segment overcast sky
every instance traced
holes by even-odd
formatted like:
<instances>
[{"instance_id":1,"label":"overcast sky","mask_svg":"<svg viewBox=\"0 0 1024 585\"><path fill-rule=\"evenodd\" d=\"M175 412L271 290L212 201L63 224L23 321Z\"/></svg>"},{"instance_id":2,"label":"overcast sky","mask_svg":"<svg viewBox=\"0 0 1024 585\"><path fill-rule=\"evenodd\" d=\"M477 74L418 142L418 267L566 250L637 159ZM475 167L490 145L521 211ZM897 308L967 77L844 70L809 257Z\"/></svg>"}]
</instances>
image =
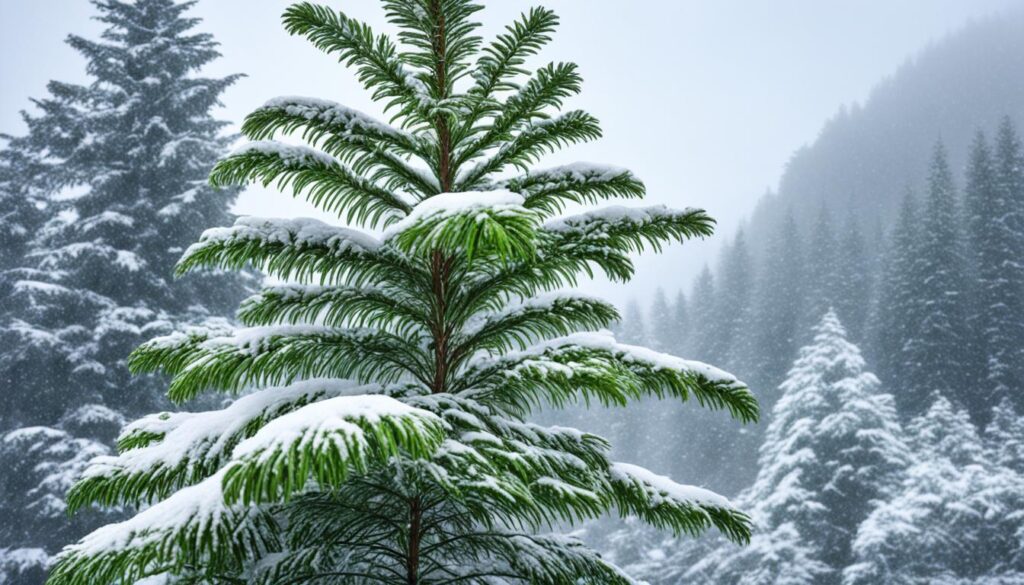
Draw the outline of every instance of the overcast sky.
<instances>
[{"instance_id":1,"label":"overcast sky","mask_svg":"<svg viewBox=\"0 0 1024 585\"><path fill-rule=\"evenodd\" d=\"M584 160L630 167L648 184L650 202L707 208L720 222L715 242L685 246L661 256L640 259L638 275L630 289L598 284L617 303L662 285L673 294L737 225L767 188L774 187L792 151L813 140L821 124L841 105L863 100L877 82L926 45L974 19L988 17L1024 0L634 0L491 0L481 14L487 37L538 1L556 10L563 20L555 40L536 62L574 60L585 78L584 93L571 105L587 109L602 121L606 138L551 158L545 164ZM279 95L306 95L332 99L377 115L381 113L344 68L300 39L286 36L278 20L287 0L202 0L192 13L206 20L202 26L222 43L223 57L207 70L210 75L243 72L249 76L225 94L223 117L234 122L269 98ZM86 0L0 0L0 132L17 133L23 129L17 111L28 106L28 96L43 96L47 80L84 81L83 60L60 41L70 32L93 37L101 27L89 19L94 9ZM238 213L275 216L315 215L315 210L275 193L252 189L238 203ZM377 0L325 1L386 31Z\"/></svg>"}]
</instances>

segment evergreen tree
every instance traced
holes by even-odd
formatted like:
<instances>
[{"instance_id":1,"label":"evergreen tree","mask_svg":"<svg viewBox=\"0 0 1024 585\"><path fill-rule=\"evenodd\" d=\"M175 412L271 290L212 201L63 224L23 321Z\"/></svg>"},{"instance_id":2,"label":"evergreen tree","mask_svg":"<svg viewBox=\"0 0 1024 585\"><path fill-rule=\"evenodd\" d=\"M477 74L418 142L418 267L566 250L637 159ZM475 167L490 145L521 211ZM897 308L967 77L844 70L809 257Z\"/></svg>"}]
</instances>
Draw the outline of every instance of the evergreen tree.
<instances>
[{"instance_id":1,"label":"evergreen tree","mask_svg":"<svg viewBox=\"0 0 1024 585\"><path fill-rule=\"evenodd\" d=\"M687 338L690 334L691 325L690 310L687 297L681 288L677 293L675 300L672 307L672 320L673 334L670 340L671 353L685 354Z\"/></svg>"},{"instance_id":2,"label":"evergreen tree","mask_svg":"<svg viewBox=\"0 0 1024 585\"><path fill-rule=\"evenodd\" d=\"M13 211L4 198L4 226L21 225L24 247L13 261L5 257L0 318L0 376L1 466L27 470L4 479L0 501L0 547L52 552L98 519L67 522L60 499L88 453L103 452L125 420L165 404L158 377L130 377L125 358L142 341L186 323L228 314L244 293L242 278L215 273L172 281L175 260L207 221L227 221L236 189L215 190L206 184L208 172L231 138L221 136L225 124L210 116L222 92L239 77L204 78L197 72L219 55L211 36L193 31L199 21L184 14L191 5L170 0L94 1L106 29L98 41L71 35L66 42L86 59L91 80L86 86L52 81L46 98L34 101L38 112L23 115L29 129L24 136L9 138L0 174L0 190L16 182Z\"/></svg>"},{"instance_id":3,"label":"evergreen tree","mask_svg":"<svg viewBox=\"0 0 1024 585\"><path fill-rule=\"evenodd\" d=\"M752 263L743 230L740 230L729 247L723 251L723 258L720 271L721 277L721 284L716 293L713 312L713 323L709 330L709 360L716 362L721 362L732 368L740 361L741 351L745 344L745 331L749 316L753 280L752 271Z\"/></svg>"},{"instance_id":4,"label":"evergreen tree","mask_svg":"<svg viewBox=\"0 0 1024 585\"><path fill-rule=\"evenodd\" d=\"M770 407L777 397L772 395L775 388L781 383L797 352L797 328L803 311L803 257L796 225L792 213L787 213L777 227L768 244L767 252L757 281L753 328L748 350L746 378L757 393L762 407Z\"/></svg>"},{"instance_id":5,"label":"evergreen tree","mask_svg":"<svg viewBox=\"0 0 1024 585\"><path fill-rule=\"evenodd\" d=\"M1024 321L1024 267L1020 260L1024 252L1024 224L1021 219L1024 214L1024 161L1020 141L1008 117L1000 126L994 156L980 132L974 143L967 173L966 202L968 217L968 237L975 273L970 324L976 333L978 366L975 370L976 378L987 380L986 386L972 402L971 411L975 416L988 411L988 407L1010 397L1018 409L1024 408Z\"/></svg>"},{"instance_id":6,"label":"evergreen tree","mask_svg":"<svg viewBox=\"0 0 1024 585\"><path fill-rule=\"evenodd\" d=\"M715 302L716 298L714 276L709 266L705 264L694 283L691 298L690 320L691 326L685 347L688 353L697 359L704 361L710 361L711 343L715 329Z\"/></svg>"},{"instance_id":7,"label":"evergreen tree","mask_svg":"<svg viewBox=\"0 0 1024 585\"><path fill-rule=\"evenodd\" d=\"M649 338L644 315L638 301L634 298L627 303L618 334L622 341L629 344L639 345L643 345L647 344Z\"/></svg>"},{"instance_id":8,"label":"evergreen tree","mask_svg":"<svg viewBox=\"0 0 1024 585\"><path fill-rule=\"evenodd\" d=\"M1024 548L1019 540L1024 524L1019 512L1024 506L1024 481L1021 475L994 463L965 410L956 408L945 397L938 397L929 410L909 425L908 436L912 438L913 464L904 477L901 487L861 524L854 542L856 561L845 570L844 583L848 585L887 583L1014 583L1024 579Z\"/></svg>"},{"instance_id":9,"label":"evergreen tree","mask_svg":"<svg viewBox=\"0 0 1024 585\"><path fill-rule=\"evenodd\" d=\"M869 326L873 361L881 379L889 388L903 388L909 383L908 374L910 366L906 352L908 342L921 318L921 307L914 272L919 254L918 248L919 212L913 194L908 190L904 197L898 220L893 228L887 247L883 255L882 269ZM898 391L895 395L902 412L910 397Z\"/></svg>"},{"instance_id":10,"label":"evergreen tree","mask_svg":"<svg viewBox=\"0 0 1024 585\"><path fill-rule=\"evenodd\" d=\"M806 289L804 313L800 328L806 335L810 332L823 314L837 306L840 290L839 252L835 226L830 212L823 203L811 232L808 244L805 275Z\"/></svg>"},{"instance_id":11,"label":"evergreen tree","mask_svg":"<svg viewBox=\"0 0 1024 585\"><path fill-rule=\"evenodd\" d=\"M675 341L678 330L676 329L675 316L669 304L663 289L659 286L655 292L649 316L650 330L650 341L653 348L660 351L678 353Z\"/></svg>"},{"instance_id":12,"label":"evergreen tree","mask_svg":"<svg viewBox=\"0 0 1024 585\"><path fill-rule=\"evenodd\" d=\"M880 392L878 379L867 370L858 348L846 340L846 334L834 312L829 311L815 329L812 343L803 348L784 382L761 450L760 469L754 484L737 499L750 507L756 530L750 546L740 550L720 548L686 574L688 582L760 584L781 583L837 583L851 559L851 539L861 521L867 517L879 498L892 493L907 462L907 452L891 394Z\"/></svg>"},{"instance_id":13,"label":"evergreen tree","mask_svg":"<svg viewBox=\"0 0 1024 585\"><path fill-rule=\"evenodd\" d=\"M855 215L851 211L847 216L837 255L837 292L835 302L835 310L847 328L851 341L860 342L864 339L864 329L870 304L872 277L872 271L860 225Z\"/></svg>"},{"instance_id":14,"label":"evergreen tree","mask_svg":"<svg viewBox=\"0 0 1024 585\"><path fill-rule=\"evenodd\" d=\"M919 230L916 261L911 268L915 296L920 307L919 319L911 323L913 329L905 344L906 371L898 397L906 407L906 413L919 413L926 409L932 392L936 392L967 405L976 416L989 409L984 396L977 396L976 386L969 381L969 332L967 328L965 304L967 284L955 190L944 147L939 142L935 148L930 171L928 193Z\"/></svg>"},{"instance_id":15,"label":"evergreen tree","mask_svg":"<svg viewBox=\"0 0 1024 585\"><path fill-rule=\"evenodd\" d=\"M720 496L609 459L606 441L584 432L524 422L535 406L585 400L614 405L645 396L691 398L750 421L757 407L745 386L720 370L617 342L606 333L586 333L618 318L614 306L577 294L544 292L570 285L595 266L620 282L633 275L629 253L711 232L711 220L702 211L613 207L554 218L565 202L590 203L617 196L642 197L643 185L628 171L589 164L529 171L544 152L601 135L595 119L580 110L557 112L581 86L574 64L556 64L528 74L522 62L548 41L557 18L545 8L532 9L489 46L475 35L478 5L466 0L388 0L383 3L401 44L330 8L299 2L284 12L285 28L355 68L362 83L392 111L397 127L323 99L275 98L246 118L242 131L255 141L219 163L211 176L216 185L274 181L359 225L388 227L381 237L312 220L241 219L232 227L209 230L179 261L178 271L254 265L271 276L297 281L268 287L243 302L239 314L247 329L194 329L155 339L137 349L130 360L135 371L165 371L174 376L167 395L180 402L206 391L250 392L220 411L151 415L129 426L120 437L121 454L94 462L69 497L75 508L91 503L152 504L132 519L97 530L62 553L49 581L54 584L123 583L161 573L194 582L307 583L629 583L625 575L571 537L537 533L543 527L617 511L678 533L695 533L713 525L738 541L748 538L747 519ZM310 145L294 146L270 140L280 133L302 135ZM503 180L510 166L525 174Z\"/></svg>"}]
</instances>

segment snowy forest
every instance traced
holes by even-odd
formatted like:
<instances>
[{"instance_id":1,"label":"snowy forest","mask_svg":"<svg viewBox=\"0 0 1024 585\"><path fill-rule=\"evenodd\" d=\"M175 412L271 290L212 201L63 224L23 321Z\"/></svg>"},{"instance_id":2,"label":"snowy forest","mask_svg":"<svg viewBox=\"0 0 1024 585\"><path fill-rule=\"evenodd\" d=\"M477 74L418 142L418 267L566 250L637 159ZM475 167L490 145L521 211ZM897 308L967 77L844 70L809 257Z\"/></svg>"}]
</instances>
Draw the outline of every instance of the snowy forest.
<instances>
[{"instance_id":1,"label":"snowy forest","mask_svg":"<svg viewBox=\"0 0 1024 585\"><path fill-rule=\"evenodd\" d=\"M336 94L300 97L282 84L239 120L225 118L224 97L251 72L211 75L230 52L195 13L213 0L91 0L99 35L68 30L65 50L83 60L85 82L52 79L43 95L22 99L22 130L0 134L0 585L351 584L1024 585L1024 10L1014 10L956 28L876 85L864 102L840 108L731 227L677 193L662 205L637 173L612 164L547 160L617 136L574 101L587 94L583 73L556 39L571 24L550 7L525 5L493 31L480 21L494 6L481 0L323 0L246 8L273 11L281 39L295 38L310 58L327 56L335 75L353 77L378 109L364 113ZM309 205L319 217L241 215L238 201L254 186ZM672 249L701 256L704 268L652 289L633 284L642 256L661 252L661 271L685 270ZM349 3L376 9L372 23L347 14ZM602 298L612 285L625 292L621 306Z\"/></svg>"}]
</instances>

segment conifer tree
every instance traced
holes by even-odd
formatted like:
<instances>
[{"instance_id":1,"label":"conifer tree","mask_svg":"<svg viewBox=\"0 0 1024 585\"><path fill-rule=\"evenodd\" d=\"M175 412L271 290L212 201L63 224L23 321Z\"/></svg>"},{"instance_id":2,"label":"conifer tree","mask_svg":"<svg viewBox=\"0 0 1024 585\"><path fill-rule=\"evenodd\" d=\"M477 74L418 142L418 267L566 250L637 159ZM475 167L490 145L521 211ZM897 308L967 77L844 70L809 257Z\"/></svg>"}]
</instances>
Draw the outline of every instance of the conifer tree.
<instances>
[{"instance_id":1,"label":"conifer tree","mask_svg":"<svg viewBox=\"0 0 1024 585\"><path fill-rule=\"evenodd\" d=\"M685 347L689 355L699 360L710 361L711 343L715 326L715 281L714 276L709 266L705 264L694 283L691 297L690 330Z\"/></svg>"},{"instance_id":2,"label":"conifer tree","mask_svg":"<svg viewBox=\"0 0 1024 585\"><path fill-rule=\"evenodd\" d=\"M913 463L897 490L860 525L854 543L855 560L844 572L844 585L887 583L1015 583L1024 578L1024 550L1019 539L1024 523L1018 512L1024 505L1024 482L1021 475L994 463L965 410L954 406L948 399L938 396L928 411L911 422L908 428Z\"/></svg>"},{"instance_id":3,"label":"conifer tree","mask_svg":"<svg viewBox=\"0 0 1024 585\"><path fill-rule=\"evenodd\" d=\"M797 329L801 320L803 307L803 257L797 227L792 213L788 212L779 224L770 240L757 281L753 328L745 362L748 366L751 387L762 391L759 397L762 407L766 408L773 404L776 397L770 394L781 383L798 350Z\"/></svg>"},{"instance_id":4,"label":"conifer tree","mask_svg":"<svg viewBox=\"0 0 1024 585\"><path fill-rule=\"evenodd\" d=\"M971 408L973 415L987 414L990 406L1010 397L1018 409L1024 408L1024 348L1024 266L1020 261L1024 251L1024 154L1012 123L1007 117L1000 126L996 141L996 153L992 152L981 133L975 140L967 173L966 200L968 219L968 238L975 273L970 320L972 330L976 332L978 366L974 371L976 377L987 381Z\"/></svg>"},{"instance_id":5,"label":"conifer tree","mask_svg":"<svg viewBox=\"0 0 1024 585\"><path fill-rule=\"evenodd\" d=\"M709 354L712 361L721 362L733 367L740 361L745 335L745 325L749 320L749 315L753 284L752 260L748 248L744 231L740 229L730 246L724 250L720 272L721 276L721 284L716 293L713 314L713 323L709 330Z\"/></svg>"},{"instance_id":6,"label":"conifer tree","mask_svg":"<svg viewBox=\"0 0 1024 585\"><path fill-rule=\"evenodd\" d=\"M623 342L636 345L643 345L647 344L650 338L646 323L646 319L638 301L634 298L629 300L626 305L624 314L617 334Z\"/></svg>"},{"instance_id":7,"label":"conifer tree","mask_svg":"<svg viewBox=\"0 0 1024 585\"><path fill-rule=\"evenodd\" d=\"M686 354L686 344L691 328L691 322L689 302L684 291L681 288L677 293L675 300L672 306L672 318L674 335L671 338L671 353Z\"/></svg>"},{"instance_id":8,"label":"conifer tree","mask_svg":"<svg viewBox=\"0 0 1024 585\"><path fill-rule=\"evenodd\" d=\"M0 481L0 548L41 551L32 558L45 558L97 520L84 515L69 524L62 501L67 488L90 454L105 452L126 419L165 406L162 381L153 376L130 377L126 357L140 342L184 324L228 314L244 295L245 278L214 273L172 281L173 267L185 246L198 237L206 221L226 221L237 189L214 190L205 183L210 170L231 139L222 135L225 124L210 116L222 92L239 78L202 78L197 72L219 55L211 36L193 31L199 21L185 14L191 4L165 0L99 0L94 3L106 28L98 41L71 35L66 42L86 59L90 81L83 85L52 81L47 97L35 101L36 111L24 114L28 133L10 139L0 161L0 190L14 184L13 210L2 200L3 226L20 226L23 247L4 261L0 303L0 387L0 467L23 470Z\"/></svg>"},{"instance_id":9,"label":"conifer tree","mask_svg":"<svg viewBox=\"0 0 1024 585\"><path fill-rule=\"evenodd\" d=\"M869 336L873 359L881 379L888 387L900 389L909 383L908 376L909 365L906 350L908 342L921 318L921 306L913 273L917 266L919 240L918 235L920 215L913 193L908 190L904 196L899 216L889 238L883 257L877 295L874 303L869 325ZM901 413L909 402L909 396L898 390L895 394Z\"/></svg>"},{"instance_id":10,"label":"conifer tree","mask_svg":"<svg viewBox=\"0 0 1024 585\"><path fill-rule=\"evenodd\" d=\"M859 222L851 211L846 219L837 254L837 289L835 308L837 314L844 324L852 341L859 343L864 339L864 330L870 305L872 278L871 264L866 250L866 246Z\"/></svg>"},{"instance_id":11,"label":"conifer tree","mask_svg":"<svg viewBox=\"0 0 1024 585\"><path fill-rule=\"evenodd\" d=\"M916 261L910 268L914 295L920 308L919 318L909 324L913 329L905 344L906 362L905 378L901 382L899 398L907 405L907 413L920 413L927 408L931 394L936 392L967 405L976 416L992 406L984 404L984 397L974 396L978 388L968 380L970 364L970 336L966 324L966 293L967 285L962 245L961 226L953 179L942 142L935 146L928 182L928 192L921 222L921 229L917 232Z\"/></svg>"},{"instance_id":12,"label":"conifer tree","mask_svg":"<svg viewBox=\"0 0 1024 585\"><path fill-rule=\"evenodd\" d=\"M192 582L307 583L629 583L630 579L572 537L540 533L544 527L616 511L677 533L698 533L712 525L740 542L748 537L747 518L721 497L608 458L608 444L598 436L560 427L543 427L523 420L541 402L556 406L583 400L617 406L644 395L695 401L752 420L757 406L744 384L714 368L617 342L607 333L586 333L618 318L614 306L579 294L552 292L599 268L614 280L628 280L634 271L628 254L711 232L711 221L702 210L615 206L557 218L564 204L643 196L644 186L630 172L612 167L580 164L534 171L531 164L546 152L601 135L595 118L579 110L561 111L565 100L580 91L581 78L571 62L527 70L524 61L548 42L557 20L546 8L531 9L489 45L476 35L479 5L467 0L386 0L383 4L397 40L328 7L299 2L285 10L284 27L355 69L359 78L393 116L394 126L321 98L274 98L247 118L242 132L255 141L220 162L211 176L214 184L273 183L365 227L387 226L382 236L310 220L239 219L233 227L211 229L181 257L178 272L252 265L289 283L267 287L243 302L238 315L247 328L192 329L155 339L137 349L130 360L136 372L165 371L173 376L167 395L179 402L206 392L250 392L220 411L151 415L129 426L120 439L121 454L96 461L70 495L71 504L151 504L132 519L100 529L63 551L49 581L55 585L123 583L161 573ZM303 137L306 147L273 141L280 133Z\"/></svg>"},{"instance_id":13,"label":"conifer tree","mask_svg":"<svg viewBox=\"0 0 1024 585\"><path fill-rule=\"evenodd\" d=\"M659 286L655 292L648 320L651 329L650 338L653 348L663 352L680 353L675 340L679 332L677 326L674 313L668 302L667 298L663 289Z\"/></svg>"},{"instance_id":14,"label":"conifer tree","mask_svg":"<svg viewBox=\"0 0 1024 585\"><path fill-rule=\"evenodd\" d=\"M837 583L851 558L851 539L861 521L872 511L878 498L893 493L909 458L891 394L881 392L879 380L867 370L859 349L846 340L846 333L834 312L829 311L815 328L812 343L802 348L781 389L782 395L773 409L771 421L762 447L757 478L736 500L747 504L756 527L750 545L741 549L715 546L713 550L692 548L664 564L680 573L675 582L723 585L816 584Z\"/></svg>"},{"instance_id":15,"label":"conifer tree","mask_svg":"<svg viewBox=\"0 0 1024 585\"><path fill-rule=\"evenodd\" d=\"M806 287L804 315L799 328L804 334L808 334L828 310L837 306L840 288L839 259L839 252L835 226L831 213L824 203L819 211L818 216L812 228L808 242L805 273Z\"/></svg>"}]
</instances>

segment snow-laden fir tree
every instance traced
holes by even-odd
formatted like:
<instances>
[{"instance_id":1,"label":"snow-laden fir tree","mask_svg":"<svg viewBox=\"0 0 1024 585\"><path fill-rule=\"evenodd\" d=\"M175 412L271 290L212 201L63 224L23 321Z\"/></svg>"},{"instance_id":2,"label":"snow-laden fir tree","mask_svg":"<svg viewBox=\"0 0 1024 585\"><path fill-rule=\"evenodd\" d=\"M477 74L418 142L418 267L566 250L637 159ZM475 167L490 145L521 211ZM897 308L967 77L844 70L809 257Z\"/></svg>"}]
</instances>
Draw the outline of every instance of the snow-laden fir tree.
<instances>
[{"instance_id":1,"label":"snow-laden fir tree","mask_svg":"<svg viewBox=\"0 0 1024 585\"><path fill-rule=\"evenodd\" d=\"M616 336L623 341L635 345L646 344L651 337L648 330L647 322L642 309L638 301L634 298L627 302L623 316L616 332Z\"/></svg>"},{"instance_id":2,"label":"snow-laden fir tree","mask_svg":"<svg viewBox=\"0 0 1024 585\"><path fill-rule=\"evenodd\" d=\"M907 428L913 463L904 475L901 486L860 525L853 543L854 560L844 572L843 585L889 583L957 585L971 583L1010 584L1024 582L1024 548L1019 537L1024 533L1024 520L1019 512L1024 508L1024 477L995 461L976 430L966 410L955 407L946 397L936 397L929 411L911 421Z\"/></svg>"},{"instance_id":3,"label":"snow-laden fir tree","mask_svg":"<svg viewBox=\"0 0 1024 585\"><path fill-rule=\"evenodd\" d=\"M685 347L687 355L691 355L700 360L710 361L709 356L711 349L712 333L715 327L714 319L715 289L715 279L709 265L705 264L695 280L690 298L691 303L690 320L690 330Z\"/></svg>"},{"instance_id":4,"label":"snow-laden fir tree","mask_svg":"<svg viewBox=\"0 0 1024 585\"><path fill-rule=\"evenodd\" d=\"M713 525L738 542L748 537L747 518L719 496L610 459L604 439L568 428L539 426L524 420L536 407L585 400L617 406L650 394L725 409L744 421L756 418L756 403L744 385L716 368L616 342L608 333L592 333L619 317L611 305L573 292L552 292L599 268L615 280L627 280L633 271L629 253L711 233L711 220L700 210L610 207L558 218L564 204L643 196L643 185L627 170L585 163L534 171L531 164L546 152L601 135L596 119L581 110L561 111L564 100L580 91L581 79L572 63L555 63L529 71L524 61L549 41L557 17L543 7L530 10L489 45L476 36L478 4L465 0L388 0L382 3L399 36L383 35L329 7L300 2L285 10L284 27L349 65L393 117L394 126L321 98L275 98L246 118L242 132L254 141L219 163L211 176L215 184L272 183L364 227L387 226L381 236L311 220L240 219L233 227L211 229L183 255L177 269L256 267L289 283L268 287L243 302L238 315L248 328L187 329L137 348L130 363L138 372L165 371L173 376L167 395L182 402L206 392L247 393L222 410L151 415L129 426L120 439L120 455L96 460L69 497L73 506L148 504L134 519L102 528L64 550L49 579L52 584L123 583L159 573L194 582L303 583L629 583L630 579L572 537L544 533L545 527L616 511L677 533L697 533ZM305 139L305 147L272 140L281 133Z\"/></svg>"},{"instance_id":5,"label":"snow-laden fir tree","mask_svg":"<svg viewBox=\"0 0 1024 585\"><path fill-rule=\"evenodd\" d=\"M983 134L979 133L972 147L965 190L968 241L973 261L974 274L969 322L977 343L976 357L979 366L971 372L978 378L987 380L971 404L971 411L979 419L985 419L990 406L1008 398L1013 399L1018 409L1024 406L1021 389L1024 384L1024 320L1024 266L1020 261L1024 251L1024 235L1021 231L1021 217L1024 212L1024 161L1020 143L1010 120L1006 118L1000 127L997 139L997 152L993 153Z\"/></svg>"},{"instance_id":6,"label":"snow-laden fir tree","mask_svg":"<svg viewBox=\"0 0 1024 585\"><path fill-rule=\"evenodd\" d=\"M828 207L823 203L812 228L807 243L806 263L804 273L805 287L803 315L799 327L802 337L798 340L802 343L808 340L808 335L826 312L837 305L837 300L840 295L839 252L835 223Z\"/></svg>"},{"instance_id":7,"label":"snow-laden fir tree","mask_svg":"<svg viewBox=\"0 0 1024 585\"><path fill-rule=\"evenodd\" d=\"M750 546L740 549L721 547L703 555L679 563L680 582L692 583L762 585L777 584L838 584L844 568L850 563L852 536L880 499L894 491L909 457L891 394L881 392L879 380L867 370L859 348L846 340L846 333L833 311L829 311L814 329L813 342L802 348L781 389L761 451L758 474L754 484L736 499L749 507L756 528Z\"/></svg>"},{"instance_id":8,"label":"snow-laden fir tree","mask_svg":"<svg viewBox=\"0 0 1024 585\"><path fill-rule=\"evenodd\" d=\"M921 306L914 276L918 257L918 236L920 213L913 193L908 190L904 195L898 218L890 233L883 256L877 292L869 320L868 335L872 361L881 380L889 387L898 389L908 382L908 372L910 368L906 351L909 338L915 333L917 324L921 321ZM897 391L896 398L901 410L908 407L909 399L906 403L901 398L910 398L905 394Z\"/></svg>"},{"instance_id":9,"label":"snow-laden fir tree","mask_svg":"<svg viewBox=\"0 0 1024 585\"><path fill-rule=\"evenodd\" d=\"M670 348L670 352L682 355L686 353L686 342L691 330L691 324L689 300L684 292L681 288L677 293L674 301L672 305L672 325L674 333L671 338Z\"/></svg>"},{"instance_id":10,"label":"snow-laden fir tree","mask_svg":"<svg viewBox=\"0 0 1024 585\"><path fill-rule=\"evenodd\" d=\"M709 353L714 361L732 364L739 362L751 305L753 284L753 266L744 231L740 230L736 235L731 245L723 250L720 268L720 285L716 291L713 315L713 324L710 328Z\"/></svg>"},{"instance_id":11,"label":"snow-laden fir tree","mask_svg":"<svg viewBox=\"0 0 1024 585\"><path fill-rule=\"evenodd\" d=\"M863 343L864 331L868 310L871 305L872 268L860 224L854 213L849 211L842 232L838 238L839 244L837 256L837 292L835 302L835 310L847 329L850 340L856 343Z\"/></svg>"},{"instance_id":12,"label":"snow-laden fir tree","mask_svg":"<svg viewBox=\"0 0 1024 585\"><path fill-rule=\"evenodd\" d=\"M803 286L804 275L803 256L797 225L791 212L787 212L768 242L767 253L758 274L755 290L753 330L745 350L746 356L743 361L749 370L746 380L752 380L751 386L762 390L759 400L763 408L769 408L776 398L770 391L781 383L798 350L797 328L802 316L804 291Z\"/></svg>"},{"instance_id":13,"label":"snow-laden fir tree","mask_svg":"<svg viewBox=\"0 0 1024 585\"><path fill-rule=\"evenodd\" d=\"M669 304L666 294L662 288L657 287L647 319L650 324L650 336L653 348L663 352L680 353L676 341L676 337L680 333L675 322L674 310Z\"/></svg>"},{"instance_id":14,"label":"snow-laden fir tree","mask_svg":"<svg viewBox=\"0 0 1024 585\"><path fill-rule=\"evenodd\" d=\"M191 4L168 0L94 1L105 30L98 41L71 35L67 43L86 59L90 81L83 85L52 81L47 97L35 101L36 110L24 115L28 133L11 138L0 162L0 230L22 237L23 249L4 249L18 257L4 258L0 289L0 387L0 469L24 471L4 474L0 489L0 549L33 549L41 559L84 532L87 515L69 524L61 498L88 455L112 443L126 417L135 417L163 406L163 383L154 376L131 378L125 360L134 347L155 335L172 332L177 324L229 312L244 294L239 276L202 274L173 282L173 268L184 247L196 239L207 222L229 220L228 207L238 190L215 191L205 183L208 173L228 143L221 134L224 124L209 115L222 92L238 78L202 78L196 71L219 55L211 36L193 31L198 22L184 14Z\"/></svg>"},{"instance_id":15,"label":"snow-laden fir tree","mask_svg":"<svg viewBox=\"0 0 1024 585\"><path fill-rule=\"evenodd\" d=\"M928 189L914 251L915 260L910 267L912 294L920 311L915 321L910 323L910 333L903 346L907 364L897 394L903 414L919 414L929 407L931 393L936 392L965 404L977 404L984 401L974 398L979 389L969 378L971 340L966 321L966 296L967 284L962 239L962 222L957 203L954 182L942 142L935 145L928 180Z\"/></svg>"}]
</instances>

